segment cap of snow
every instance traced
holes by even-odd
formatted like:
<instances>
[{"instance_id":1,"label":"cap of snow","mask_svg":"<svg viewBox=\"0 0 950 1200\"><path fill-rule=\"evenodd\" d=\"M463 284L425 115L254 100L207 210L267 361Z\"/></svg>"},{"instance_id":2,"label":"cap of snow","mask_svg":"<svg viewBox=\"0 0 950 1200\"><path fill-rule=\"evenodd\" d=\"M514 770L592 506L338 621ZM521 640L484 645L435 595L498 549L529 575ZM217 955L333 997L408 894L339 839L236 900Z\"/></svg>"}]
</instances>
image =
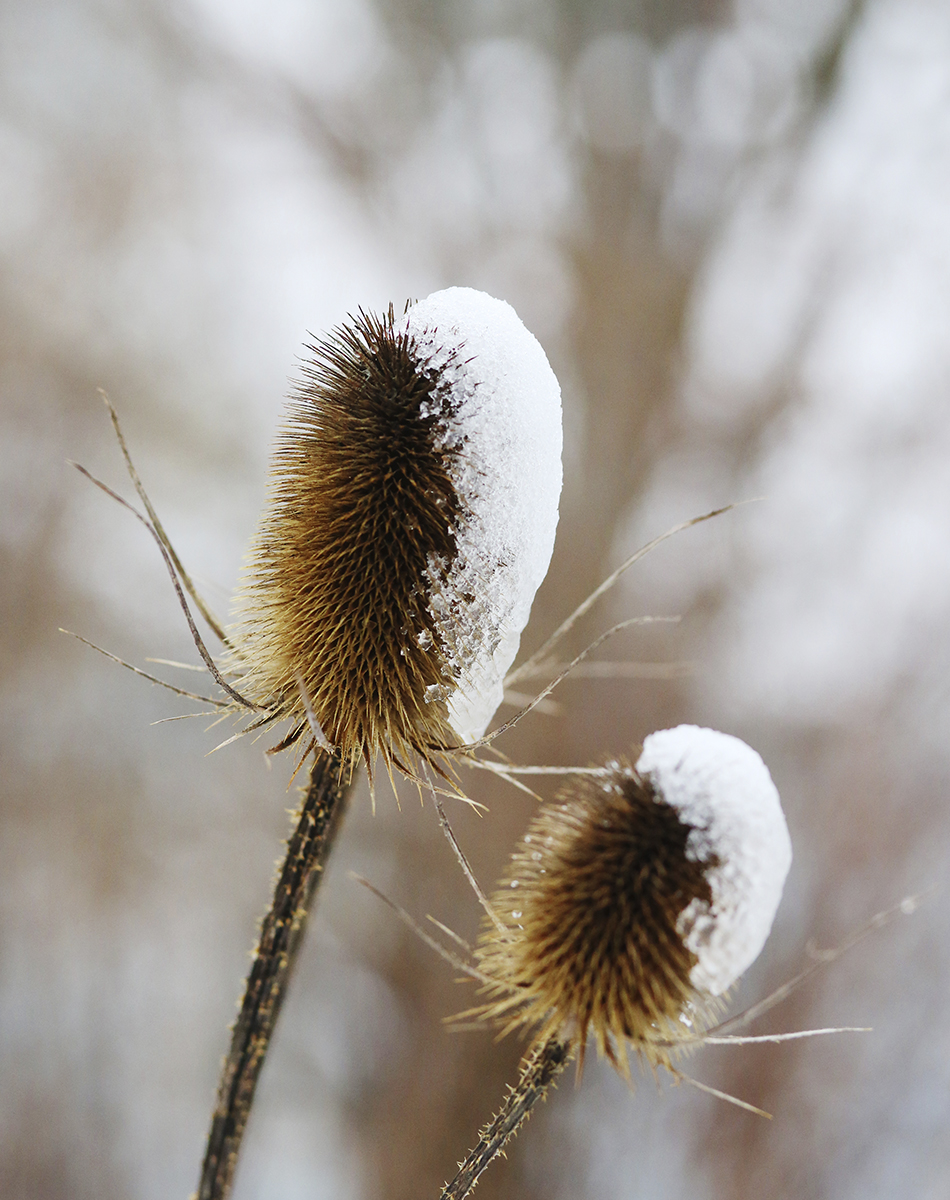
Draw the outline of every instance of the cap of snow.
<instances>
[{"instance_id":1,"label":"cap of snow","mask_svg":"<svg viewBox=\"0 0 950 1200\"><path fill-rule=\"evenodd\" d=\"M456 555L451 564L430 560L428 600L456 685L447 698L450 723L464 744L480 738L502 699L504 678L514 660L536 591L546 573L553 549L562 479L562 438L560 388L541 346L507 303L472 289L455 287L435 293L412 307L395 330L413 337L421 362L438 377L428 415L437 414L437 443L447 450L448 471L465 514L456 531Z\"/></svg>"},{"instance_id":2,"label":"cap of snow","mask_svg":"<svg viewBox=\"0 0 950 1200\"><path fill-rule=\"evenodd\" d=\"M761 757L741 740L729 735L689 724L657 732L647 737L635 769L650 782L660 798L678 811L681 820L691 827L686 852L692 860L711 863L706 875L712 894L711 904L694 899L680 914L678 929L686 945L698 958L689 978L694 987L716 996L726 990L758 956L769 934L792 858L791 844L777 790Z\"/></svg>"}]
</instances>

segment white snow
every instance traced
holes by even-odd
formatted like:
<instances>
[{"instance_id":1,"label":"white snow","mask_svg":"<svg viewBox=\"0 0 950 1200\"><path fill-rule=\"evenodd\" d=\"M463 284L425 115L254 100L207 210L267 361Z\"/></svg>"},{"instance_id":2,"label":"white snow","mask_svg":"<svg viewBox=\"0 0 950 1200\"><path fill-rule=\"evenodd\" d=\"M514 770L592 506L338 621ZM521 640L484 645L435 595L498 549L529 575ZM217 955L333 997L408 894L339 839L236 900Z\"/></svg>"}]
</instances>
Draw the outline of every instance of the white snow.
<instances>
[{"instance_id":1,"label":"white snow","mask_svg":"<svg viewBox=\"0 0 950 1200\"><path fill-rule=\"evenodd\" d=\"M560 388L541 346L507 303L472 289L455 287L431 295L411 308L399 328L414 336L420 354L441 376L434 400L440 417L439 445L452 449L450 475L466 515L456 532L457 555L443 581L444 563L431 561L429 606L459 686L448 696L450 722L464 744L480 738L502 699L504 678L516 655L536 591L546 573L553 549L562 477L561 460L562 438Z\"/></svg>"},{"instance_id":2,"label":"white snow","mask_svg":"<svg viewBox=\"0 0 950 1200\"><path fill-rule=\"evenodd\" d=\"M693 900L682 913L677 926L687 947L699 958L690 976L693 986L717 996L726 990L756 959L768 937L792 858L791 844L777 790L761 757L745 743L730 735L689 724L648 735L635 769L649 779L659 796L677 810L682 821L693 828L687 839L687 856L697 861L719 860L706 874L712 893L712 903Z\"/></svg>"}]
</instances>

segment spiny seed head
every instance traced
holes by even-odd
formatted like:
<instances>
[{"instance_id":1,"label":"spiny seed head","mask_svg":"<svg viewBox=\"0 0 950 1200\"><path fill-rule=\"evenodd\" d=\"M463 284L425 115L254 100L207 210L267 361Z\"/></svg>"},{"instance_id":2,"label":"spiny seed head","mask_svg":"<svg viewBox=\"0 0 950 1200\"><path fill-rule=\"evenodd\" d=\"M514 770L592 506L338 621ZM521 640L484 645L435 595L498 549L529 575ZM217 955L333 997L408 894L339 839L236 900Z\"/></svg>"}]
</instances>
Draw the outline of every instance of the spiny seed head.
<instances>
[{"instance_id":1,"label":"spiny seed head","mask_svg":"<svg viewBox=\"0 0 950 1200\"><path fill-rule=\"evenodd\" d=\"M288 718L305 728L308 702L330 745L369 764L379 751L389 766L480 737L501 698L503 676L512 663L534 594L551 560L561 476L560 390L540 346L508 305L467 288L433 294L398 318L362 313L310 350L274 455L269 503L255 538L239 602L235 641L243 691L276 719Z\"/></svg>"},{"instance_id":2,"label":"spiny seed head","mask_svg":"<svg viewBox=\"0 0 950 1200\"><path fill-rule=\"evenodd\" d=\"M690 725L648 736L636 765L610 763L607 775L587 777L541 807L512 858L509 872L490 901L506 932L487 922L477 951L481 971L493 980L482 1016L501 1020L506 1031L521 1026L535 1029L538 1042L554 1035L584 1044L591 1033L599 1051L625 1072L628 1042L650 1062L668 1062L670 1045L702 1029L716 1008L714 997L725 991L756 957L770 929L791 859L790 842L776 791L761 758L740 740Z\"/></svg>"}]
</instances>

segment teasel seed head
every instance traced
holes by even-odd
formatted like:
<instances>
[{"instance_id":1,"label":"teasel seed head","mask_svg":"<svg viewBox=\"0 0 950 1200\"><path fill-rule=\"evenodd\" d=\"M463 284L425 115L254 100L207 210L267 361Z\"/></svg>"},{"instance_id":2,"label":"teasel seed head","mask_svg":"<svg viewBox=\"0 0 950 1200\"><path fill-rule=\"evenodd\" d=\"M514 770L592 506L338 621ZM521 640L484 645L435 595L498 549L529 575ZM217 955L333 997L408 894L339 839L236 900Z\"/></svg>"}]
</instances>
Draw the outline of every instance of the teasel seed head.
<instances>
[{"instance_id":1,"label":"teasel seed head","mask_svg":"<svg viewBox=\"0 0 950 1200\"><path fill-rule=\"evenodd\" d=\"M761 757L737 738L686 724L648 736L635 766L613 761L606 775L584 777L542 806L512 858L509 873L490 901L502 928L487 921L477 952L481 972L492 980L481 1016L500 1021L505 1029L531 1028L538 1043L555 1036L584 1048L589 1034L600 1052L626 1073L628 1045L651 1063L669 1063L670 1045L705 1028L717 1009L716 1001L757 957L770 930L791 861L791 845L777 792Z\"/></svg>"},{"instance_id":2,"label":"teasel seed head","mask_svg":"<svg viewBox=\"0 0 950 1200\"><path fill-rule=\"evenodd\" d=\"M363 313L312 346L273 457L269 502L253 544L239 600L234 638L242 691L273 716L306 728L308 703L329 744L349 756L401 765L480 738L502 698L503 682L552 553L561 483L560 389L541 347L508 304L471 289L450 288L415 304L401 317Z\"/></svg>"}]
</instances>

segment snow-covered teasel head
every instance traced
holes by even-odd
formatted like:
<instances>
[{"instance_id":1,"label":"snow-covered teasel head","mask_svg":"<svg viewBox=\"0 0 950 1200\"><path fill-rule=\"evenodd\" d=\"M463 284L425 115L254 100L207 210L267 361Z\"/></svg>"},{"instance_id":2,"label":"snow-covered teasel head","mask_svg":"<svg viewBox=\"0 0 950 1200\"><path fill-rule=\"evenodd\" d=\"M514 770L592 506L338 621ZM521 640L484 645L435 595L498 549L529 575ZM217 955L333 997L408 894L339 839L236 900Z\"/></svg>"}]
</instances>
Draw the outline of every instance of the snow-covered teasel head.
<instances>
[{"instance_id":1,"label":"snow-covered teasel head","mask_svg":"<svg viewBox=\"0 0 950 1200\"><path fill-rule=\"evenodd\" d=\"M600 773L584 776L539 809L491 902L497 922L486 922L478 949L479 966L492 998L480 1015L501 1020L506 1028L533 1027L538 1042L554 1037L584 1046L590 1033L601 1053L625 1070L628 1045L652 1062L669 1062L669 1047L707 1027L717 1008L715 998L729 988L760 952L771 926L791 860L790 841L776 790L759 755L734 737L691 725L648 736L636 764L612 762Z\"/></svg>"},{"instance_id":2,"label":"snow-covered teasel head","mask_svg":"<svg viewBox=\"0 0 950 1200\"><path fill-rule=\"evenodd\" d=\"M402 317L361 314L312 347L274 454L269 502L253 544L238 606L234 638L242 691L275 719L290 718L301 733L313 716L332 747L370 762L378 751L389 765L472 741L481 736L502 698L503 684L552 553L561 483L560 389L543 351L508 304L471 289L450 287L414 305Z\"/></svg>"}]
</instances>

